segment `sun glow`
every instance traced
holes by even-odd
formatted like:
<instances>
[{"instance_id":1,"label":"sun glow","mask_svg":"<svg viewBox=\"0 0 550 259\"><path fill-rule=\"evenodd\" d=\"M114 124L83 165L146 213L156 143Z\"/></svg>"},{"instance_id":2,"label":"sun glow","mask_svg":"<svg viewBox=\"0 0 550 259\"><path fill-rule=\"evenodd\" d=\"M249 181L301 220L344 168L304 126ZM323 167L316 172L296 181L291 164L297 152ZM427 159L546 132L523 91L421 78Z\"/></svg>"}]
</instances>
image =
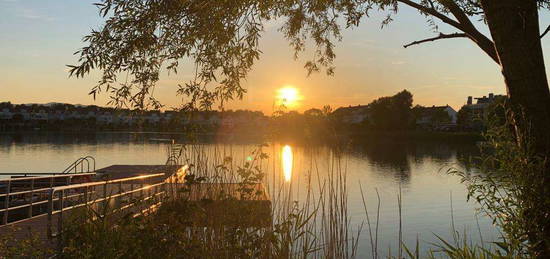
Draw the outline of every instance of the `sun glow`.
<instances>
[{"instance_id":1,"label":"sun glow","mask_svg":"<svg viewBox=\"0 0 550 259\"><path fill-rule=\"evenodd\" d=\"M295 88L291 86L286 86L277 90L277 100L279 104L279 105L283 105L288 107L292 107L297 105L297 103L301 98L297 88Z\"/></svg>"},{"instance_id":2,"label":"sun glow","mask_svg":"<svg viewBox=\"0 0 550 259\"><path fill-rule=\"evenodd\" d=\"M293 162L293 155L291 147L289 145L285 145L282 150L282 164L285 181L289 182L290 181L292 176Z\"/></svg>"}]
</instances>

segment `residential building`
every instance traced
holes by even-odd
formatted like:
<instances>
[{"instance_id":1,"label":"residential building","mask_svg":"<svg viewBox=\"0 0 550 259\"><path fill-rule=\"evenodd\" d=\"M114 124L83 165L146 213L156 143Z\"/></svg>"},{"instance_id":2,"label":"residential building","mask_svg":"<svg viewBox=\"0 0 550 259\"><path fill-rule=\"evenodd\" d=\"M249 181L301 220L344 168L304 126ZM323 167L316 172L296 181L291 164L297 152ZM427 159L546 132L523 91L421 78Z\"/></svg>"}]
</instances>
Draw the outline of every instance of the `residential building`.
<instances>
[{"instance_id":1,"label":"residential building","mask_svg":"<svg viewBox=\"0 0 550 259\"><path fill-rule=\"evenodd\" d=\"M358 124L362 123L367 120L369 116L368 111L368 105L356 105L358 106L341 107L337 109L332 113L339 122L346 124Z\"/></svg>"},{"instance_id":2,"label":"residential building","mask_svg":"<svg viewBox=\"0 0 550 259\"><path fill-rule=\"evenodd\" d=\"M427 107L417 106L413 108L413 113L415 116L415 121L417 128L423 129L434 130L451 130L456 127L457 119L457 111L448 105L444 106L437 106Z\"/></svg>"},{"instance_id":3,"label":"residential building","mask_svg":"<svg viewBox=\"0 0 550 259\"><path fill-rule=\"evenodd\" d=\"M489 93L488 96L473 98L472 96L468 96L467 100L466 105L463 106L459 112L458 120L458 124L465 129L477 130L477 131L481 130L485 127L484 122L487 116L487 109L496 101L507 97L503 95L494 95L493 93ZM472 102L475 98L476 103Z\"/></svg>"}]
</instances>

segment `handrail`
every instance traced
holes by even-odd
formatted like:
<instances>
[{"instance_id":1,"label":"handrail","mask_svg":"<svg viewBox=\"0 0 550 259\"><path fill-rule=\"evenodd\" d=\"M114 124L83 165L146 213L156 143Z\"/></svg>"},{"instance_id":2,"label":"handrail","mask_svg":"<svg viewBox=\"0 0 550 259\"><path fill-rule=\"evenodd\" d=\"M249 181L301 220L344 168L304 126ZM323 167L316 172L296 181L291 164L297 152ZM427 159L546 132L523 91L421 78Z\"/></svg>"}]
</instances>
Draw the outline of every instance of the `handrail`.
<instances>
[{"instance_id":1,"label":"handrail","mask_svg":"<svg viewBox=\"0 0 550 259\"><path fill-rule=\"evenodd\" d=\"M94 182L71 184L70 178L82 176L95 175L95 173L83 173L58 175L46 177L30 177L12 178L1 181L6 183L6 194L0 194L0 197L5 197L0 202L5 204L2 208L0 203L0 211L3 215L0 219L0 225L14 224L41 217L47 225L46 229L48 238L56 238L59 245L63 243L63 216L68 212L80 207L95 206L99 204L114 204L113 210L107 214L129 210L133 213L141 214L154 209L156 205L160 204L167 198L173 198L178 194L176 185L184 182L183 177L188 170L188 166L182 166L173 171L167 167L169 172L135 176L124 178ZM19 187L31 189L9 193L14 185L18 185L18 181L29 181ZM20 218L11 217L8 223L8 215L12 211L24 212L28 214ZM54 186L54 184L66 184L57 180L67 178L67 185ZM13 195L20 201L10 207L10 203L14 202ZM43 188L44 184L49 184L43 179L49 179L50 188ZM45 209L38 212L36 208ZM35 183L39 184L35 188Z\"/></svg>"},{"instance_id":2,"label":"handrail","mask_svg":"<svg viewBox=\"0 0 550 259\"><path fill-rule=\"evenodd\" d=\"M0 176L16 176L27 177L46 176L51 176L63 174L59 172L35 172L29 173L15 172L13 173L0 173ZM65 174L64 174L65 176L67 175Z\"/></svg>"},{"instance_id":3,"label":"handrail","mask_svg":"<svg viewBox=\"0 0 550 259\"><path fill-rule=\"evenodd\" d=\"M74 189L79 188L96 186L101 185L117 183L136 180L140 180L150 178L161 176L165 176L165 174L163 173L156 173L158 174L154 174L142 175L133 177L110 180L94 182L87 183L75 184L64 186L60 186L51 188L53 193L54 192L70 189Z\"/></svg>"},{"instance_id":4,"label":"handrail","mask_svg":"<svg viewBox=\"0 0 550 259\"><path fill-rule=\"evenodd\" d=\"M0 183L5 183L5 193L1 193L0 197L4 197L3 203L3 208L0 210L3 214L0 225L4 225L8 224L9 211L12 211L16 209L28 208L28 212L27 218L33 218L33 206L41 204L41 201L33 201L34 194L45 194L58 183L54 180L66 178L67 179L66 184L70 184L71 178L82 176L92 176L96 173L78 173L76 174L70 174L35 177L21 177L4 179L0 180ZM12 188L19 183L17 182L23 182L30 185L28 190L19 190L15 192L12 192ZM16 196L19 197L23 196L25 204L15 206L11 206L12 197ZM49 186L35 189L37 183L50 185ZM27 193L31 196L28 202L26 200Z\"/></svg>"},{"instance_id":5,"label":"handrail","mask_svg":"<svg viewBox=\"0 0 550 259\"><path fill-rule=\"evenodd\" d=\"M59 247L63 241L60 235L63 231L63 213L81 207L97 204L107 204L113 201L116 205L111 213L117 212L134 207L141 212L143 211L137 207L140 202L153 200L157 205L163 201L156 200L156 197L172 197L177 194L176 189L169 184L178 184L179 179L187 172L188 168L186 165L168 175L161 173L137 176L110 180L53 187L50 190L48 195L47 218L47 232L49 238L56 237ZM57 231L55 234L52 228L55 214L57 217ZM144 181L142 180L156 179L151 181ZM78 198L78 200L71 200L71 198ZM145 205L150 209L150 205Z\"/></svg>"},{"instance_id":6,"label":"handrail","mask_svg":"<svg viewBox=\"0 0 550 259\"><path fill-rule=\"evenodd\" d=\"M79 165L80 165L81 169L81 173L84 172L84 162L86 162L87 169L86 172L92 172L95 171L95 167L96 163L95 158L91 156L86 156L78 159L61 172L62 174L66 174L73 170L74 168L76 174L77 173L76 171ZM90 159L93 163L92 170L90 171Z\"/></svg>"},{"instance_id":7,"label":"handrail","mask_svg":"<svg viewBox=\"0 0 550 259\"><path fill-rule=\"evenodd\" d=\"M18 177L12 178L0 179L0 182L9 181L16 181L33 180L37 180L54 178L58 178L71 177L78 176L95 175L95 173L77 173L75 174L69 174L71 175L64 174L60 174L48 176L25 177Z\"/></svg>"}]
</instances>

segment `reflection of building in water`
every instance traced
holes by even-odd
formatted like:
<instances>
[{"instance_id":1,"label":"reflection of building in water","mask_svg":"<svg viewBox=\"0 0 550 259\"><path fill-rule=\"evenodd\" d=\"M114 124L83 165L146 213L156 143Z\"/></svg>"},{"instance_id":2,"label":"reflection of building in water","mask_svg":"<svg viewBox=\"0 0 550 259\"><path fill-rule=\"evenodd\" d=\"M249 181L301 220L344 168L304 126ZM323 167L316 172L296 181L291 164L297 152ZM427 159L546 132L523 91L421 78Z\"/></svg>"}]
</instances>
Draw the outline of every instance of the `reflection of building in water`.
<instances>
[{"instance_id":1,"label":"reflection of building in water","mask_svg":"<svg viewBox=\"0 0 550 259\"><path fill-rule=\"evenodd\" d=\"M292 149L289 145L285 145L282 149L282 155L281 153L282 159L282 164L285 181L290 181L292 177L293 161L293 156Z\"/></svg>"}]
</instances>

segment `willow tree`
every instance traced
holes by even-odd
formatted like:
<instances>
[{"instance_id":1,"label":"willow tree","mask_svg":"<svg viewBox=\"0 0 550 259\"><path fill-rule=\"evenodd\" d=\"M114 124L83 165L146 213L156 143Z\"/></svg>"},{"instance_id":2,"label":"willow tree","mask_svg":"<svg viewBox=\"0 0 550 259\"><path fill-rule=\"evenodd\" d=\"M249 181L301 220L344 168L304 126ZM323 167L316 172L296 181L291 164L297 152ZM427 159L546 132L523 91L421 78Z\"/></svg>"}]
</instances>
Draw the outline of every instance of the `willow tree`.
<instances>
[{"instance_id":1,"label":"willow tree","mask_svg":"<svg viewBox=\"0 0 550 259\"><path fill-rule=\"evenodd\" d=\"M214 104L221 104L234 98L240 98L247 92L240 84L261 54L258 43L267 21L281 19L285 21L280 30L294 49L296 55L304 50L308 41L313 43L313 56L304 66L310 73L323 69L329 74L333 74L334 44L341 40L341 29L358 27L362 18L369 16L370 12L385 12L388 16L383 23L389 23L400 8L413 8L428 19L435 33L433 38L415 40L406 47L433 41L461 38L468 39L500 67L511 106L509 116L514 127L515 142L521 149L540 159L550 158L550 96L540 40L550 29L541 32L539 25L539 13L550 9L550 0L104 0L97 4L100 14L106 21L101 29L91 33L83 39L87 45L76 53L80 58L78 64L71 66L70 74L81 78L94 69L101 70L102 78L90 93L94 95L107 90L114 105L140 108L157 107L161 104L152 96L161 71L175 73L184 68L194 73L194 78L177 85L175 91L182 97L185 108L209 108ZM550 187L550 166L546 165L546 172L540 174L540 181ZM550 237L550 227L541 223L538 227L543 234ZM478 26L487 26L491 35L483 35ZM450 31L440 31L438 24L446 24ZM541 195L549 196L548 187L544 187ZM547 241L540 249L548 251L549 245Z\"/></svg>"}]
</instances>

